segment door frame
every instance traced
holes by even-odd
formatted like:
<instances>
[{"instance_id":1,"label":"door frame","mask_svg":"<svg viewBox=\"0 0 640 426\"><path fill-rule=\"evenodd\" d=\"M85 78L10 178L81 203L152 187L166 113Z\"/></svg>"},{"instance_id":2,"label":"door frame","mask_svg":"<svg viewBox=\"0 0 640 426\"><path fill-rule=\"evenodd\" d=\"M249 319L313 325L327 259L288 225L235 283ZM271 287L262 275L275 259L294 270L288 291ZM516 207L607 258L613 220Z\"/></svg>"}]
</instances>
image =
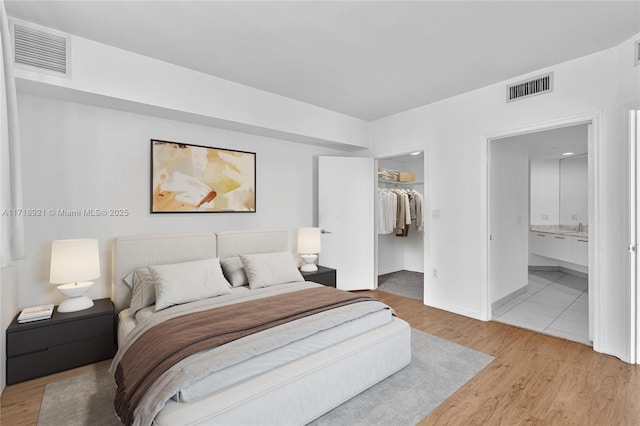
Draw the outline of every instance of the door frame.
<instances>
[{"instance_id":1,"label":"door frame","mask_svg":"<svg viewBox=\"0 0 640 426\"><path fill-rule=\"evenodd\" d=\"M628 110L629 148L629 157L630 161L629 166L630 226L630 235L629 250L631 258L630 261L630 275L631 279L630 300L636 302L631 311L632 317L630 330L631 352L631 363L640 364L640 316L638 309L640 306L640 295L639 282L638 278L640 274L638 258L638 242L640 239L640 222L638 214L640 213L640 197L638 194L638 188L640 188L640 174L638 169L640 166L640 105L636 105Z\"/></svg>"},{"instance_id":2,"label":"door frame","mask_svg":"<svg viewBox=\"0 0 640 426\"><path fill-rule=\"evenodd\" d=\"M429 211L430 201L427 196L428 190L428 145L410 150L406 150L401 152L387 153L383 155L374 156L374 167L377 173L378 165L378 161L408 154L419 151L423 152L423 180L424 188L423 199L424 197L423 212L424 223L423 232L423 266L424 270L423 279L423 304L426 304L427 296L427 287L430 282L430 275L426 272L430 270L429 258L429 246L428 241L430 222ZM378 235L376 230L376 236L374 246L375 259L374 262L375 266L376 278L378 273L378 257L379 253L378 244ZM374 220L376 224L378 219L377 214L377 209L375 209ZM374 178L377 186L378 181L377 174ZM375 202L377 207L377 192ZM377 278L375 288L377 289Z\"/></svg>"},{"instance_id":3,"label":"door frame","mask_svg":"<svg viewBox=\"0 0 640 426\"><path fill-rule=\"evenodd\" d=\"M602 112L598 112L570 117L562 119L543 122L517 128L507 129L482 136L482 141L484 145L485 175L483 182L483 190L486 201L483 206L483 211L485 231L485 238L483 250L485 254L486 276L482 292L483 302L481 314L484 320L492 320L491 299L491 273L490 214L491 195L490 188L491 157L490 155L491 141L499 139L575 125L590 124L588 145L589 165L588 173L590 181L589 188L589 288L589 326L590 336L595 351L602 352L601 347L602 326L601 321L602 315L603 285L602 268L600 264L603 250L601 232L603 221L602 201L603 196L602 173L602 124Z\"/></svg>"}]
</instances>

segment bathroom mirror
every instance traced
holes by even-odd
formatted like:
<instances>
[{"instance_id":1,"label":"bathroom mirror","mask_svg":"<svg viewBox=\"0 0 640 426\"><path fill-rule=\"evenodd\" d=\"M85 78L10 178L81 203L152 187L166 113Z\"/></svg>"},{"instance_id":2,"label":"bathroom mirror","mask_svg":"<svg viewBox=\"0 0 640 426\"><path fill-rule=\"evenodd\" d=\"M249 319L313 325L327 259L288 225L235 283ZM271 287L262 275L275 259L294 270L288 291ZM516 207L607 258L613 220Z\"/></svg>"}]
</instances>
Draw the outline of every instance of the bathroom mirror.
<instances>
[{"instance_id":1,"label":"bathroom mirror","mask_svg":"<svg viewBox=\"0 0 640 426\"><path fill-rule=\"evenodd\" d=\"M569 225L574 226L582 223L585 227L588 223L588 154L584 154L566 158L559 160L560 184L559 204L560 225Z\"/></svg>"},{"instance_id":2,"label":"bathroom mirror","mask_svg":"<svg viewBox=\"0 0 640 426\"><path fill-rule=\"evenodd\" d=\"M530 164L530 225L564 226L577 226L581 223L585 228L588 224L588 155L587 153L561 159L531 159Z\"/></svg>"}]
</instances>

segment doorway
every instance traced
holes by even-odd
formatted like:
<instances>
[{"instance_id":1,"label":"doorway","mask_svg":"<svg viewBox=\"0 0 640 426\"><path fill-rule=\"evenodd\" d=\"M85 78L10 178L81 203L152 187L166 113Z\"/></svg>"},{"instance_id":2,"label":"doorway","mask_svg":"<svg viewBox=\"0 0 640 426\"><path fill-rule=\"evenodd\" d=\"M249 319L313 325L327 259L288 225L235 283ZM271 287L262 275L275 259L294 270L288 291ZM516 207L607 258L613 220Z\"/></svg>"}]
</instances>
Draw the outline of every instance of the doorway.
<instances>
[{"instance_id":1,"label":"doorway","mask_svg":"<svg viewBox=\"0 0 640 426\"><path fill-rule=\"evenodd\" d=\"M425 192L425 156L423 150L415 152L376 159L378 169L376 203L376 264L378 289L384 291L423 301L425 280L424 273L425 222L424 217L426 199ZM385 213L385 209L392 208L387 201L398 202L403 194L410 203L407 212L410 217L402 230L398 229L399 216L395 216L396 225L392 227L383 223L389 215Z\"/></svg>"},{"instance_id":2,"label":"doorway","mask_svg":"<svg viewBox=\"0 0 640 426\"><path fill-rule=\"evenodd\" d=\"M590 141L592 122L580 122L565 125L538 129L525 133L492 138L489 142L489 194L490 200L489 287L491 318L497 321L591 345L593 313L590 308L594 302L595 292L591 292L594 282L590 282L589 248L594 229L590 214L594 207L593 162L590 153L593 145Z\"/></svg>"}]
</instances>

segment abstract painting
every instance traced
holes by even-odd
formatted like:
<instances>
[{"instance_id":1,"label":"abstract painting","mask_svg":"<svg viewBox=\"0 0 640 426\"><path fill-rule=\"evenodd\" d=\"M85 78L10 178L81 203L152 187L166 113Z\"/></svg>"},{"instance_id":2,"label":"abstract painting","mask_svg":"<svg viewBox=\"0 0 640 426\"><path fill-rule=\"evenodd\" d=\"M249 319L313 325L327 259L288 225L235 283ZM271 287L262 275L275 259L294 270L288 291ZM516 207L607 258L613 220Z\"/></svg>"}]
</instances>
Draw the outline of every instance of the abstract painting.
<instances>
[{"instance_id":1,"label":"abstract painting","mask_svg":"<svg viewBox=\"0 0 640 426\"><path fill-rule=\"evenodd\" d=\"M151 140L151 213L171 213L188 212L192 213L215 212L256 212L256 153L157 140Z\"/></svg>"}]
</instances>

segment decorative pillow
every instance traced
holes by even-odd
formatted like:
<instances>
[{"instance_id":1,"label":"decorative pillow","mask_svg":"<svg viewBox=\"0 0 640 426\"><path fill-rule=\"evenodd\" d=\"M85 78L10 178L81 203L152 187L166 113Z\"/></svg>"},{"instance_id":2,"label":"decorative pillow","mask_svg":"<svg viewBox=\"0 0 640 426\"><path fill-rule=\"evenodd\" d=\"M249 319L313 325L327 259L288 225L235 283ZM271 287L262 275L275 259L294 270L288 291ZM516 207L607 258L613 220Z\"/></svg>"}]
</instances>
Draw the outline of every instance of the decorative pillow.
<instances>
[{"instance_id":1,"label":"decorative pillow","mask_svg":"<svg viewBox=\"0 0 640 426\"><path fill-rule=\"evenodd\" d=\"M177 304L181 304L230 293L231 286L222 273L219 258L166 265L148 266L155 283L156 299L155 312Z\"/></svg>"},{"instance_id":2,"label":"decorative pillow","mask_svg":"<svg viewBox=\"0 0 640 426\"><path fill-rule=\"evenodd\" d=\"M249 283L251 289L266 287L285 283L305 281L303 277L299 271L291 253L287 252L275 252L260 254L240 255Z\"/></svg>"},{"instance_id":3,"label":"decorative pillow","mask_svg":"<svg viewBox=\"0 0 640 426\"><path fill-rule=\"evenodd\" d=\"M140 310L155 303L156 299L155 286L155 281L148 267L137 269L127 276L127 277L131 276L130 280L132 284L131 301L129 311L130 315L135 315Z\"/></svg>"},{"instance_id":4,"label":"decorative pillow","mask_svg":"<svg viewBox=\"0 0 640 426\"><path fill-rule=\"evenodd\" d=\"M133 271L128 274L122 279L129 289L133 289L133 285L134 275L135 271Z\"/></svg>"},{"instance_id":5,"label":"decorative pillow","mask_svg":"<svg viewBox=\"0 0 640 426\"><path fill-rule=\"evenodd\" d=\"M231 283L232 287L238 287L243 286L249 284L249 283L241 258L237 256L235 257L231 257L219 260L225 277Z\"/></svg>"}]
</instances>

